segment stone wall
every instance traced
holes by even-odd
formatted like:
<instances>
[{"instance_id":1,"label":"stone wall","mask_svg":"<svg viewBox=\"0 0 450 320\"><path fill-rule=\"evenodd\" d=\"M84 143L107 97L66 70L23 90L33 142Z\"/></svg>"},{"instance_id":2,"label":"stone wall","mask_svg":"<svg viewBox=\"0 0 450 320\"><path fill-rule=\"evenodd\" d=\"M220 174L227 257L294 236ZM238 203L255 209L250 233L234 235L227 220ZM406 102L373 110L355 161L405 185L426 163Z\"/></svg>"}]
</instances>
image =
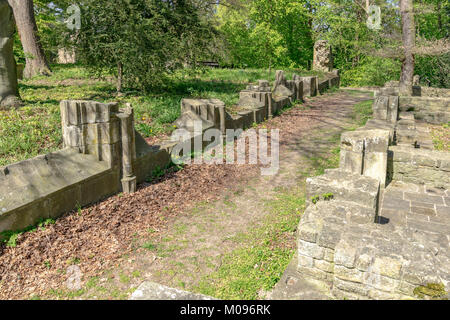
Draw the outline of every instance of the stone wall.
<instances>
[{"instance_id":1,"label":"stone wall","mask_svg":"<svg viewBox=\"0 0 450 320\"><path fill-rule=\"evenodd\" d=\"M171 163L171 155L174 145L186 143L193 147L196 140L201 140L203 149L208 144L197 134L182 142L164 141L159 145L150 146L135 130L133 110L129 104L120 109L118 103L104 103L74 100L60 102L64 150L62 150L0 168L0 232L7 230L20 230L37 223L40 219L53 218L82 206L88 205L118 192L133 193L136 189L137 183L144 182L155 169L165 167ZM194 121L201 121L203 130L210 128L218 128L224 133L226 129L244 129L269 118L294 101L303 99L303 82L299 76L295 75L293 80L286 80L282 71L278 71L273 91L267 81L262 80L256 85L249 85L240 95L241 111L236 116L226 111L224 103L216 99L183 99L181 103L181 116L174 124L194 133Z\"/></svg>"},{"instance_id":2,"label":"stone wall","mask_svg":"<svg viewBox=\"0 0 450 320\"><path fill-rule=\"evenodd\" d=\"M48 154L0 168L0 232L7 230L20 230L35 224L41 219L55 218L64 213L75 209L79 206L84 206L111 195L119 191L120 172L110 167L106 161L99 162L94 155L83 154L72 148L68 148L63 150Z\"/></svg>"},{"instance_id":3,"label":"stone wall","mask_svg":"<svg viewBox=\"0 0 450 320\"><path fill-rule=\"evenodd\" d=\"M402 112L410 111L414 113L414 117L418 120L422 120L429 123L437 124L441 124L450 122L450 98L446 97L400 97L399 107Z\"/></svg>"},{"instance_id":4,"label":"stone wall","mask_svg":"<svg viewBox=\"0 0 450 320\"><path fill-rule=\"evenodd\" d=\"M398 200L396 205L401 207L401 201L407 202L408 206L400 209L407 214L407 223L389 223L379 213L386 194L385 186L392 181L396 183L412 182L446 195L450 185L450 153L428 150L428 145L421 143L421 130L414 117L423 110L427 110L432 118L434 106L449 108L442 100L428 107L427 102L435 100L412 97L378 96L373 105L373 118L364 127L342 135L340 165L338 169L326 170L324 175L307 179L307 208L298 227L298 244L297 271L305 277L325 284L337 299L405 299L430 298L419 288L437 287L443 292L450 291L450 250L448 238L450 224L440 217L432 217L441 223L436 223L423 217L409 213L410 207L408 201ZM442 198L417 194L414 205L429 206L431 200L439 198L439 213L445 215ZM419 204L419 198L426 202Z\"/></svg>"},{"instance_id":5,"label":"stone wall","mask_svg":"<svg viewBox=\"0 0 450 320\"><path fill-rule=\"evenodd\" d=\"M73 64L77 62L75 50L72 49L60 48L58 50L57 64Z\"/></svg>"},{"instance_id":6,"label":"stone wall","mask_svg":"<svg viewBox=\"0 0 450 320\"><path fill-rule=\"evenodd\" d=\"M276 73L276 79L271 89L268 81L264 80L259 80L257 85L250 85L244 90L240 92L240 98L238 105L240 111L236 114L232 114L227 111L223 102L216 99L182 99L182 114L179 119L175 122L178 128L183 128L193 133L193 126L195 121L201 121L203 130L210 128L221 129L222 133L227 129L240 129L249 128L254 123L260 123L278 113L281 109L295 101L302 101L305 96L314 96L330 88L339 85L339 76L337 70L322 81L323 85L320 91L318 77L301 77L294 74L293 80L287 80L283 71L279 70Z\"/></svg>"},{"instance_id":7,"label":"stone wall","mask_svg":"<svg viewBox=\"0 0 450 320\"><path fill-rule=\"evenodd\" d=\"M418 184L425 184L439 188L450 189L450 153L446 152L437 151L404 147L406 146L391 146L389 149L389 171L388 173L392 180L415 183Z\"/></svg>"}]
</instances>

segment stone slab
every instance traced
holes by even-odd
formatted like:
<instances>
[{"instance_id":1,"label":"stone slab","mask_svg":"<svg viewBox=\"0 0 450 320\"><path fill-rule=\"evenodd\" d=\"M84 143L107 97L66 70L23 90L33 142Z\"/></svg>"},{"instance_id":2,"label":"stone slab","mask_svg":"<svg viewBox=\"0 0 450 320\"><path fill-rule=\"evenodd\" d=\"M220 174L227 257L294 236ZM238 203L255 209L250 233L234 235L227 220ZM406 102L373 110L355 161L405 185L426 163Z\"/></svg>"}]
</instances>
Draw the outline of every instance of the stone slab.
<instances>
[{"instance_id":1,"label":"stone slab","mask_svg":"<svg viewBox=\"0 0 450 320\"><path fill-rule=\"evenodd\" d=\"M134 291L129 300L166 300L183 301L192 300L196 301L203 300L217 300L205 295L193 293L181 290L175 288L171 288L163 285L148 281L144 282Z\"/></svg>"}]
</instances>

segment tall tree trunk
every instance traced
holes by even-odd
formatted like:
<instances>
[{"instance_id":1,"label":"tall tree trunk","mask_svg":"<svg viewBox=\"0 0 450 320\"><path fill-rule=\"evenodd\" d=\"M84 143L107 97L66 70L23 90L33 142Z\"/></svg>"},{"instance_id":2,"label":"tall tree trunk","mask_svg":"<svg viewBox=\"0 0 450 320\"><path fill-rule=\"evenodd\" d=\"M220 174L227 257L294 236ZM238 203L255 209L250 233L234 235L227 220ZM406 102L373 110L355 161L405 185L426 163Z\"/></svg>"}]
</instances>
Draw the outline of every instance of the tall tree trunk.
<instances>
[{"instance_id":1,"label":"tall tree trunk","mask_svg":"<svg viewBox=\"0 0 450 320\"><path fill-rule=\"evenodd\" d=\"M51 70L46 58L41 44L35 19L34 11L33 0L8 0L13 10L17 27L25 54L26 60L26 65L24 71L24 77L29 78L35 75L51 75Z\"/></svg>"},{"instance_id":2,"label":"tall tree trunk","mask_svg":"<svg viewBox=\"0 0 450 320\"><path fill-rule=\"evenodd\" d=\"M400 95L412 95L412 90L414 71L415 59L414 55L415 39L415 28L413 8L413 0L400 0L400 7L402 23L402 40L403 44L404 56L402 63L402 68L400 80Z\"/></svg>"},{"instance_id":3,"label":"tall tree trunk","mask_svg":"<svg viewBox=\"0 0 450 320\"><path fill-rule=\"evenodd\" d=\"M15 29L14 28L14 20L11 8L6 0L0 0L0 109L19 106L21 103L18 91L17 74L16 65L13 53L13 37Z\"/></svg>"}]
</instances>

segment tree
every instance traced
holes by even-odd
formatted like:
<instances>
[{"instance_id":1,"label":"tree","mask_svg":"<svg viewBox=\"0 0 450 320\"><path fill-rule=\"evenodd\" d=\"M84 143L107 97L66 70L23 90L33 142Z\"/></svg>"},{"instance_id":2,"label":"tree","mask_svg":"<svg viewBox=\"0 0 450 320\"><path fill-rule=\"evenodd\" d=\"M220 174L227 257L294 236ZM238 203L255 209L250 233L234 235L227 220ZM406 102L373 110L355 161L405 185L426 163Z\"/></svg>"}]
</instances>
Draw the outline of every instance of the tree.
<instances>
[{"instance_id":1,"label":"tree","mask_svg":"<svg viewBox=\"0 0 450 320\"><path fill-rule=\"evenodd\" d=\"M73 45L77 52L77 58L93 72L98 75L114 75L117 80L117 91L121 93L123 86L145 90L166 85L167 75L187 62L194 62L201 53L207 50L211 34L211 28L207 20L202 18L191 0L166 1L162 0L84 0L80 5L82 11L81 18L81 29L67 34L67 41Z\"/></svg>"},{"instance_id":2,"label":"tree","mask_svg":"<svg viewBox=\"0 0 450 320\"><path fill-rule=\"evenodd\" d=\"M411 10L406 6L402 11L398 0L308 0L312 7L311 14L313 21L314 38L328 39L333 48L335 66L342 70L342 84L352 86L381 85L390 80L400 80L400 74L403 82L409 84L416 70L421 77L426 78L435 86L448 87L449 83L448 76L450 58L448 41L449 23L449 15L445 14L450 8L450 2L443 2L439 0L404 0L410 2L409 6L414 5ZM378 5L381 9L381 29L373 29L368 27L367 23L370 13L368 9L368 5Z\"/></svg>"},{"instance_id":3,"label":"tree","mask_svg":"<svg viewBox=\"0 0 450 320\"><path fill-rule=\"evenodd\" d=\"M400 79L400 95L412 95L412 89L414 73L415 55L414 57L415 41L415 32L416 34L414 19L413 4L413 0L400 0L400 6L402 29L402 36L403 50L402 69Z\"/></svg>"},{"instance_id":4,"label":"tree","mask_svg":"<svg viewBox=\"0 0 450 320\"><path fill-rule=\"evenodd\" d=\"M14 107L21 104L18 89L16 68L16 64L14 59L13 50L14 21L12 12L7 0L0 0L0 109L3 108Z\"/></svg>"},{"instance_id":5,"label":"tree","mask_svg":"<svg viewBox=\"0 0 450 320\"><path fill-rule=\"evenodd\" d=\"M28 78L37 75L51 75L51 70L44 53L40 40L35 18L33 0L8 0L13 10L16 23L25 55L26 61L26 65L24 71L24 77Z\"/></svg>"},{"instance_id":6,"label":"tree","mask_svg":"<svg viewBox=\"0 0 450 320\"><path fill-rule=\"evenodd\" d=\"M307 0L236 0L231 3L221 1L217 12L218 28L223 35L228 46L228 63L237 66L262 67L270 69L272 66L287 67L307 67L313 53L313 45L309 14L306 6Z\"/></svg>"}]
</instances>

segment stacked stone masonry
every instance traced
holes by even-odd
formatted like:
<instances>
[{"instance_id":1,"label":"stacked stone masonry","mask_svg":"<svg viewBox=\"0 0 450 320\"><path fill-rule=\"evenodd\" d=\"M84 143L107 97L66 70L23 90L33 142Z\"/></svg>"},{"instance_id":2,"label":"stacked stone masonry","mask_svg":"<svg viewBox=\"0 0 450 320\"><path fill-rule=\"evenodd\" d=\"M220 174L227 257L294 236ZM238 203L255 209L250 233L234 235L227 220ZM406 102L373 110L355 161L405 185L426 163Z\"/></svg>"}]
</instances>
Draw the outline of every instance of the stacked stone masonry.
<instances>
[{"instance_id":1,"label":"stacked stone masonry","mask_svg":"<svg viewBox=\"0 0 450 320\"><path fill-rule=\"evenodd\" d=\"M450 153L432 150L429 133L426 129L426 123L447 123L449 110L448 97L440 98L403 97L382 94L392 88L386 88L377 94L373 107L373 117L364 127L342 134L340 165L338 169L326 170L325 175L307 179L307 208L298 227L298 244L297 271L305 277L326 284L334 297L340 299L391 299L444 298L450 290L450 200L449 196L450 178L449 167ZM436 296L427 296L421 288L443 288Z\"/></svg>"}]
</instances>

